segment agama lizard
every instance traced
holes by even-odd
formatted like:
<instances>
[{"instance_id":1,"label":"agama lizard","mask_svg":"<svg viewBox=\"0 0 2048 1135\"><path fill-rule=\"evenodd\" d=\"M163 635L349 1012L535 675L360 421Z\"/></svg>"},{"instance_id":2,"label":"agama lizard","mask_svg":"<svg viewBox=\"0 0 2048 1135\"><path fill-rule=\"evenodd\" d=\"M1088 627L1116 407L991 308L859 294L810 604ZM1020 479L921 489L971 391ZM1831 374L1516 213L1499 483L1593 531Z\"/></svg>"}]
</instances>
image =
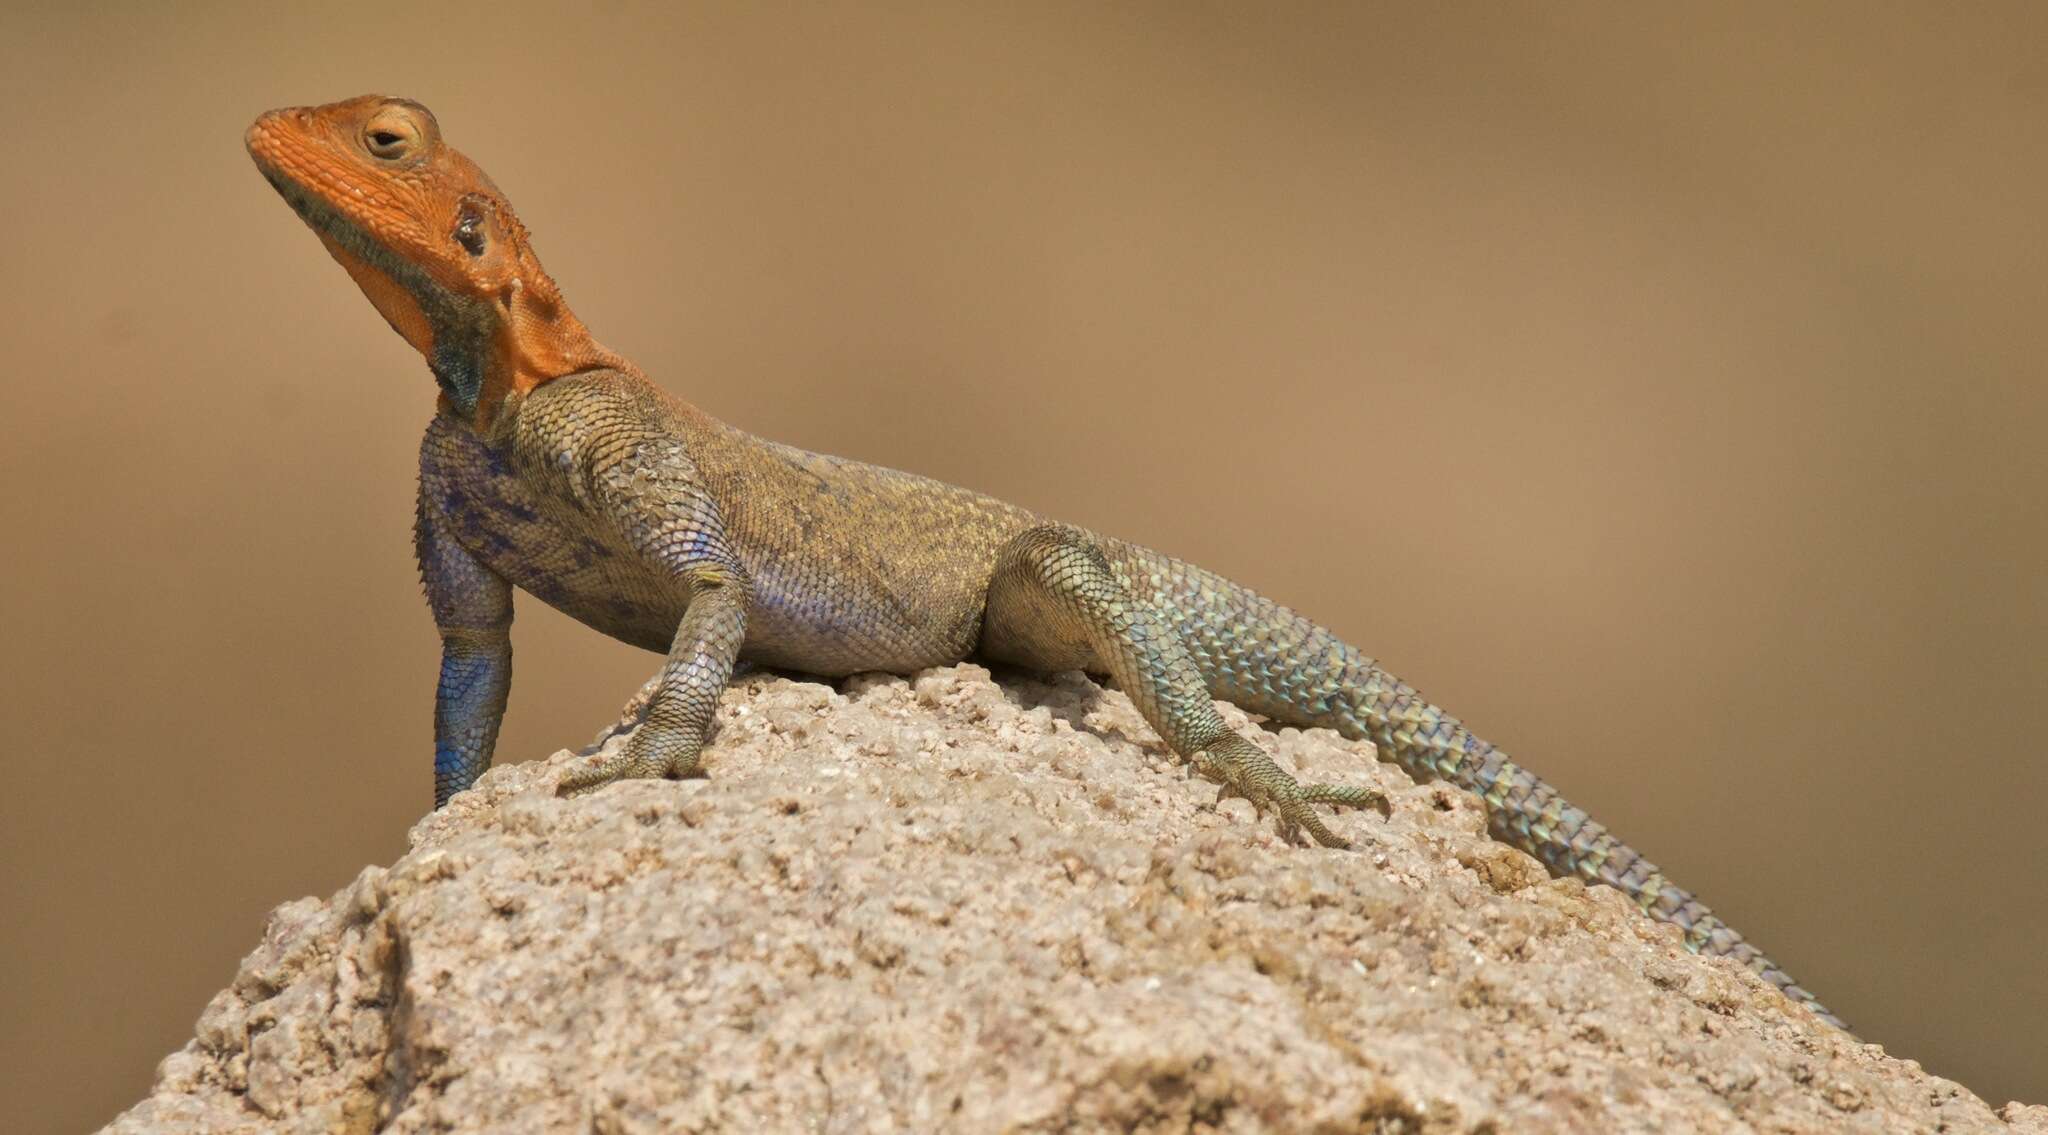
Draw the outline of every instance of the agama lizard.
<instances>
[{"instance_id":1,"label":"agama lizard","mask_svg":"<svg viewBox=\"0 0 2048 1135\"><path fill-rule=\"evenodd\" d=\"M789 447L749 435L664 392L630 362L596 342L535 257L525 229L489 177L444 141L434 115L411 100L369 96L263 114L245 135L254 163L340 262L391 326L425 357L441 391L421 448L415 548L443 649L435 717L435 806L471 785L490 761L509 692L514 587L615 638L666 654L665 664L627 710L636 728L614 754L560 782L563 793L590 791L622 778L696 776L717 701L739 661L824 675L913 671L973 657L1035 670L1107 673L1182 760L1263 815L1270 808L1284 837L1345 848L1314 806L1388 806L1371 788L1299 783L1253 742L1225 726L1211 699L1224 699L1273 721L1367 739L1418 779L1442 779L1481 798L1494 836L1536 856L1554 872L1621 889L1647 916L1679 926L1690 950L1733 957L1832 1023L1841 1024L1764 954L1557 791L1323 627L1244 587L1177 559L924 477Z\"/></svg>"}]
</instances>

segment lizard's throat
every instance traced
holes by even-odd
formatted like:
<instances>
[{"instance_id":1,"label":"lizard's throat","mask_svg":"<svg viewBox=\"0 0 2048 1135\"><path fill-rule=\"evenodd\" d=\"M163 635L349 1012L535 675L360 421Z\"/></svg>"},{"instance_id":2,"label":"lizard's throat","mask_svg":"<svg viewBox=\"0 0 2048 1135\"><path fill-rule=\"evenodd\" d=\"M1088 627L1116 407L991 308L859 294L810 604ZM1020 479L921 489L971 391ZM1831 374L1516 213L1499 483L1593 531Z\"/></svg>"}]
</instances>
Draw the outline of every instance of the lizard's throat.
<instances>
[{"instance_id":1,"label":"lizard's throat","mask_svg":"<svg viewBox=\"0 0 2048 1135\"><path fill-rule=\"evenodd\" d=\"M395 273L354 254L323 232L322 241L396 333L422 354L444 395L466 418L475 418L488 388L505 389L519 384L509 373L511 361L502 347L503 315L495 304L450 293L419 271L401 269Z\"/></svg>"},{"instance_id":2,"label":"lizard's throat","mask_svg":"<svg viewBox=\"0 0 2048 1135\"><path fill-rule=\"evenodd\" d=\"M302 191L285 195L390 326L425 358L446 398L467 417L474 418L489 385L512 385L509 376L499 375L509 361L501 348L503 321L497 304L452 292L435 280L419 265L386 247L345 216Z\"/></svg>"}]
</instances>

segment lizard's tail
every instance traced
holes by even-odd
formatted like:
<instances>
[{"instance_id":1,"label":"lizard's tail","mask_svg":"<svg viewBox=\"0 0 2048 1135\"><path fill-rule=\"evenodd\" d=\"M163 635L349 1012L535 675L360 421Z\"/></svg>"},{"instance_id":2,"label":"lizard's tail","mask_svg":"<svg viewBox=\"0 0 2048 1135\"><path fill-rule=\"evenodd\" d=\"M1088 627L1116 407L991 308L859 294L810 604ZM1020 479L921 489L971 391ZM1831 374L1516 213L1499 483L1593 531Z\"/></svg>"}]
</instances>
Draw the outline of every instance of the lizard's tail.
<instances>
[{"instance_id":1,"label":"lizard's tail","mask_svg":"<svg viewBox=\"0 0 2048 1135\"><path fill-rule=\"evenodd\" d=\"M1734 958L1837 1027L1847 1027L1778 966L1689 892L1669 881L1658 868L1543 781L1325 629L1291 610L1223 577L1148 549L1111 541L1109 548L1131 585L1170 620L1187 645L1212 694L1284 724L1331 727L1347 737L1373 741L1381 757L1400 764L1419 780L1443 779L1481 798L1494 836L1537 857L1556 873L1618 888L1648 916L1681 927L1689 950Z\"/></svg>"},{"instance_id":2,"label":"lizard's tail","mask_svg":"<svg viewBox=\"0 0 2048 1135\"><path fill-rule=\"evenodd\" d=\"M1646 915L1683 928L1685 945L1694 952L1734 958L1844 1032L1848 1027L1771 959L1721 919L1690 892L1670 881L1651 861L1614 836L1545 781L1466 729L1457 719L1422 699L1413 689L1366 660L1348 660L1332 709L1343 724L1339 732L1372 740L1381 754L1394 760L1420 780L1441 779L1475 794L1484 802L1492 835L1541 859L1552 872L1614 887L1627 894Z\"/></svg>"}]
</instances>

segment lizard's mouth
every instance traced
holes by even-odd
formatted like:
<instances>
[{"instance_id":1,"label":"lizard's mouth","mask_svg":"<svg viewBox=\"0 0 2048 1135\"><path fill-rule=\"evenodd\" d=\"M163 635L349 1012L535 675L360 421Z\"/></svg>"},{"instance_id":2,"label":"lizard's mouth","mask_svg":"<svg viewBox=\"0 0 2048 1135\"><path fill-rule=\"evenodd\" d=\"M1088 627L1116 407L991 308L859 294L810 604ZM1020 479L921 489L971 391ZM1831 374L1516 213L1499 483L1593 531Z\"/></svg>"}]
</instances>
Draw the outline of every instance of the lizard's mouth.
<instances>
[{"instance_id":1,"label":"lizard's mouth","mask_svg":"<svg viewBox=\"0 0 2048 1135\"><path fill-rule=\"evenodd\" d=\"M389 197L321 157L295 126L293 109L266 113L248 129L244 144L262 176L314 232L395 324L416 322L424 308L442 307L452 298L402 245L417 224L394 207ZM402 292L409 298L414 319L398 320L388 302ZM424 351L429 349L421 335L401 326L401 333Z\"/></svg>"},{"instance_id":2,"label":"lizard's mouth","mask_svg":"<svg viewBox=\"0 0 2048 1135\"><path fill-rule=\"evenodd\" d=\"M364 197L363 191L310 159L304 146L273 121L287 112L270 112L249 128L244 143L260 173L303 220L324 234L341 237L343 229L352 229L358 239L369 240L364 218L349 216L329 196L310 189L303 180L307 172L331 184L331 193Z\"/></svg>"}]
</instances>

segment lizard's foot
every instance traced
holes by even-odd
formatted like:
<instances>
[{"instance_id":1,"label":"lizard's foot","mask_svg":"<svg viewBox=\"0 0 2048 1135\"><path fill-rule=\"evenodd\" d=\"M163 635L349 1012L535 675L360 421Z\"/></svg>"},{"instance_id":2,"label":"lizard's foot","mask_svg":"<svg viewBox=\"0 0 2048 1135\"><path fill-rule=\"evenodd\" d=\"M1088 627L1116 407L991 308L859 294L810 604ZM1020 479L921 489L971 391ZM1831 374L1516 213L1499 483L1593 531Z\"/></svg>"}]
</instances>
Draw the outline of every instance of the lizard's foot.
<instances>
[{"instance_id":1,"label":"lizard's foot","mask_svg":"<svg viewBox=\"0 0 2048 1135\"><path fill-rule=\"evenodd\" d=\"M583 795L620 780L631 779L690 779L704 776L699 761L700 751L694 746L672 743L664 744L645 730L634 734L618 752L587 769L565 775L557 784L557 796Z\"/></svg>"},{"instance_id":2,"label":"lizard's foot","mask_svg":"<svg viewBox=\"0 0 2048 1135\"><path fill-rule=\"evenodd\" d=\"M1325 803L1341 807L1372 807L1385 817L1391 815L1391 805L1383 793L1368 787L1321 784L1301 785L1261 749L1232 732L1192 757L1196 771L1220 784L1217 802L1235 797L1245 799L1261 818L1269 806L1276 812L1277 831L1288 843L1298 843L1304 830L1321 846L1343 849L1351 844L1327 829L1312 806Z\"/></svg>"}]
</instances>

